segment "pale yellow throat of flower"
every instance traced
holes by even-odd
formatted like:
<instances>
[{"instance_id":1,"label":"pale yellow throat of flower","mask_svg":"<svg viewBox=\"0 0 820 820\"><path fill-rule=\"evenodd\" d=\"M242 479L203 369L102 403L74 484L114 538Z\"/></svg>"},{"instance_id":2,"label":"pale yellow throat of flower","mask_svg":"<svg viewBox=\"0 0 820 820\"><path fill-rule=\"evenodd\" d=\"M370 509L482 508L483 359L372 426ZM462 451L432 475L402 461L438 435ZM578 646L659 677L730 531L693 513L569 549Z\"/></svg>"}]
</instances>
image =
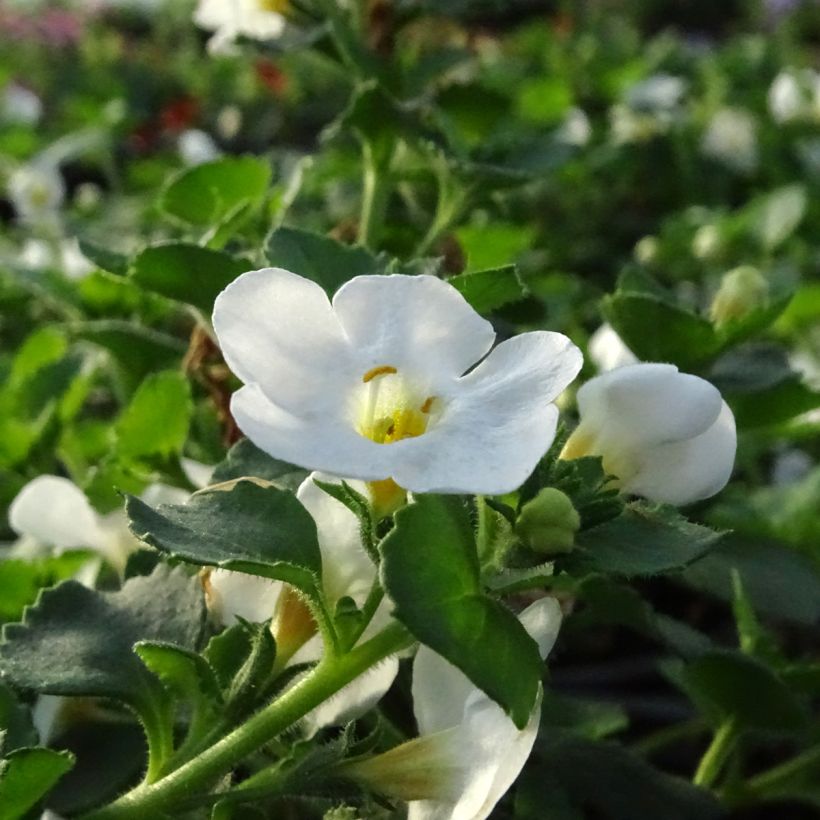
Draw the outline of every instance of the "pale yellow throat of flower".
<instances>
[{"instance_id":1,"label":"pale yellow throat of flower","mask_svg":"<svg viewBox=\"0 0 820 820\"><path fill-rule=\"evenodd\" d=\"M364 390L357 421L357 430L363 436L379 444L388 445L405 439L417 437L426 433L431 420L440 410L440 400L434 396L417 395L395 366L384 364L371 369L362 375ZM368 483L372 503L375 511L380 515L388 515L403 504L407 493L390 478Z\"/></svg>"},{"instance_id":2,"label":"pale yellow throat of flower","mask_svg":"<svg viewBox=\"0 0 820 820\"><path fill-rule=\"evenodd\" d=\"M610 484L617 486L631 478L637 471L637 466L629 453L603 444L595 433L584 429L583 425L579 425L566 442L559 456L560 459L567 460L577 459L587 456L601 456L604 472L613 477Z\"/></svg>"},{"instance_id":3,"label":"pale yellow throat of flower","mask_svg":"<svg viewBox=\"0 0 820 820\"><path fill-rule=\"evenodd\" d=\"M291 7L290 0L257 0L260 10L284 15L288 13Z\"/></svg>"}]
</instances>

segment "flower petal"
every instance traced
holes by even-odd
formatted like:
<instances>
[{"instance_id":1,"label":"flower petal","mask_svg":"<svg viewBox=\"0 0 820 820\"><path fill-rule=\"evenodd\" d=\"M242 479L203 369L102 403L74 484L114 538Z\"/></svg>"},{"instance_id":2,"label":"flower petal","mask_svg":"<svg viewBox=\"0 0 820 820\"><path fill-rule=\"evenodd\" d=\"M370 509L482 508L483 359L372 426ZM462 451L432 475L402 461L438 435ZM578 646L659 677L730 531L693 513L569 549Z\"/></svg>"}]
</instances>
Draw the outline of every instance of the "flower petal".
<instances>
[{"instance_id":1,"label":"flower petal","mask_svg":"<svg viewBox=\"0 0 820 820\"><path fill-rule=\"evenodd\" d=\"M390 450L397 445L380 445L358 434L349 421L341 415L314 418L294 415L270 401L257 384L251 384L242 388L232 396L231 411L239 427L259 448L275 457L310 469L369 481L390 478L391 467Z\"/></svg>"},{"instance_id":2,"label":"flower petal","mask_svg":"<svg viewBox=\"0 0 820 820\"><path fill-rule=\"evenodd\" d=\"M316 283L282 269L268 268L244 273L219 294L214 304L213 323L225 360L233 372L246 384L258 384L262 391L282 408L307 416L320 416L329 409L338 411L340 399L362 375L353 366L348 343L324 291Z\"/></svg>"},{"instance_id":3,"label":"flower petal","mask_svg":"<svg viewBox=\"0 0 820 820\"><path fill-rule=\"evenodd\" d=\"M608 371L623 366L637 363L638 359L626 345L611 325L605 323L600 326L589 339L588 348L589 356L600 371Z\"/></svg>"},{"instance_id":4,"label":"flower petal","mask_svg":"<svg viewBox=\"0 0 820 820\"><path fill-rule=\"evenodd\" d=\"M305 479L297 490L296 496L306 508L316 522L319 544L322 553L323 587L329 602L334 603L344 596L350 596L359 606L363 604L372 584L376 571L375 566L362 547L360 523L354 514L343 504L324 491L315 483L314 479L329 483L341 483L341 479L330 475L314 472ZM367 488L359 482L350 481L352 488L367 497Z\"/></svg>"},{"instance_id":5,"label":"flower petal","mask_svg":"<svg viewBox=\"0 0 820 820\"><path fill-rule=\"evenodd\" d=\"M209 608L219 622L226 627L237 622L237 616L253 623L263 623L272 617L280 594L284 584L280 582L244 573L221 569L215 569L210 572L206 585L206 596Z\"/></svg>"},{"instance_id":6,"label":"flower petal","mask_svg":"<svg viewBox=\"0 0 820 820\"><path fill-rule=\"evenodd\" d=\"M527 478L554 438L558 415L557 408L551 403L577 375L582 363L581 352L563 334L533 331L503 342L477 368L453 384L441 418L425 435L390 445L398 450L393 477L399 485L416 492L467 492L487 494L500 494L514 490Z\"/></svg>"},{"instance_id":7,"label":"flower petal","mask_svg":"<svg viewBox=\"0 0 820 820\"><path fill-rule=\"evenodd\" d=\"M594 378L584 384L578 391L577 400L583 426L599 433L601 439L618 448L635 444L652 444L684 440L703 433L714 423L720 413L722 400L718 389L699 377L679 372L673 364L640 363L618 368Z\"/></svg>"},{"instance_id":8,"label":"flower petal","mask_svg":"<svg viewBox=\"0 0 820 820\"><path fill-rule=\"evenodd\" d=\"M545 659L553 648L559 632L563 617L560 605L556 599L551 597L544 597L531 604L520 613L519 619L530 636L538 643L540 658Z\"/></svg>"},{"instance_id":9,"label":"flower petal","mask_svg":"<svg viewBox=\"0 0 820 820\"><path fill-rule=\"evenodd\" d=\"M50 475L42 475L25 485L13 501L9 509L9 523L16 533L35 539L39 543L61 549L90 547L104 552L106 548L106 539L99 517L80 488L68 479Z\"/></svg>"},{"instance_id":10,"label":"flower petal","mask_svg":"<svg viewBox=\"0 0 820 820\"><path fill-rule=\"evenodd\" d=\"M495 337L491 324L477 313L457 290L442 280L426 275L411 276L396 274L385 276L359 276L344 284L333 297L333 309L358 357L365 363L362 372L381 365L389 365L416 375L429 374L433 382L444 378L460 376L487 353Z\"/></svg>"},{"instance_id":11,"label":"flower petal","mask_svg":"<svg viewBox=\"0 0 820 820\"><path fill-rule=\"evenodd\" d=\"M705 433L688 440L659 445L640 454L641 465L636 475L622 487L624 491L643 496L652 500L677 505L682 505L710 497L720 491L728 482L733 468L736 449L736 434L734 418L727 404L723 401L721 411L716 421Z\"/></svg>"}]
</instances>

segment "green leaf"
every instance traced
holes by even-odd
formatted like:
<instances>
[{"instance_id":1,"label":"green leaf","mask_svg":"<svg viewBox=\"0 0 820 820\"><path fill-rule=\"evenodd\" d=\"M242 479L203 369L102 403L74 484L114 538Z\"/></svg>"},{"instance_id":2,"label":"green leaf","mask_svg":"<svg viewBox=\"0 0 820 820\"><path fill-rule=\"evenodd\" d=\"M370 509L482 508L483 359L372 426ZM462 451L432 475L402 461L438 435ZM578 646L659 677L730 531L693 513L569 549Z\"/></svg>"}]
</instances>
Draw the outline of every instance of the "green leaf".
<instances>
[{"instance_id":1,"label":"green leaf","mask_svg":"<svg viewBox=\"0 0 820 820\"><path fill-rule=\"evenodd\" d=\"M213 474L212 483L218 483L245 477L256 477L290 489L295 490L309 474L309 471L270 456L255 446L250 440L244 438L231 447L224 461L217 465Z\"/></svg>"},{"instance_id":2,"label":"green leaf","mask_svg":"<svg viewBox=\"0 0 820 820\"><path fill-rule=\"evenodd\" d=\"M0 645L0 674L13 685L45 694L110 697L132 706L139 711L149 708L158 683L133 652L134 644L142 640L166 641L189 649L195 649L201 638L205 620L204 597L198 580L189 577L179 569L173 570L161 565L151 576L131 579L117 592L103 593L89 589L74 581L68 581L41 594L35 606L26 610L23 623L6 625Z\"/></svg>"},{"instance_id":3,"label":"green leaf","mask_svg":"<svg viewBox=\"0 0 820 820\"><path fill-rule=\"evenodd\" d=\"M155 456L166 458L181 451L187 437L193 409L190 386L187 380L181 373L174 371L163 371L147 377L117 421L116 428L118 453L125 458L137 458Z\"/></svg>"},{"instance_id":4,"label":"green leaf","mask_svg":"<svg viewBox=\"0 0 820 820\"><path fill-rule=\"evenodd\" d=\"M248 638L248 652L225 689L224 695L230 714L236 717L248 711L259 699L265 684L270 677L276 656L276 645L267 623L259 624L242 624Z\"/></svg>"},{"instance_id":5,"label":"green leaf","mask_svg":"<svg viewBox=\"0 0 820 820\"><path fill-rule=\"evenodd\" d=\"M514 265L509 265L504 267L461 274L450 278L448 282L460 292L474 309L480 313L488 313L507 304L521 300L529 294Z\"/></svg>"},{"instance_id":6,"label":"green leaf","mask_svg":"<svg viewBox=\"0 0 820 820\"><path fill-rule=\"evenodd\" d=\"M161 195L159 205L165 213L187 224L198 227L212 227L245 208L260 205L267 192L271 177L271 168L265 160L249 156L237 156L218 159L183 171L172 179Z\"/></svg>"},{"instance_id":7,"label":"green leaf","mask_svg":"<svg viewBox=\"0 0 820 820\"><path fill-rule=\"evenodd\" d=\"M526 726L535 703L543 668L536 645L515 616L501 604L483 593L474 534L468 510L459 498L421 495L395 515L396 526L383 540L380 547L383 557L381 572L383 586L395 604L394 615L423 643L429 646L464 672L470 680L504 708L519 728Z\"/></svg>"},{"instance_id":8,"label":"green leaf","mask_svg":"<svg viewBox=\"0 0 820 820\"><path fill-rule=\"evenodd\" d=\"M136 497L128 496L126 507L131 529L137 538L178 559L200 565L212 565L285 581L312 595L316 595L317 579L321 579L321 556L314 520L292 492L271 485L261 486L252 480L239 480L231 486L222 485L196 493L185 505L161 505L156 511Z\"/></svg>"},{"instance_id":9,"label":"green leaf","mask_svg":"<svg viewBox=\"0 0 820 820\"><path fill-rule=\"evenodd\" d=\"M180 700L198 699L207 703L218 704L221 700L220 688L214 672L203 656L197 653L173 644L155 641L138 641L133 649L149 670L154 673L175 697Z\"/></svg>"},{"instance_id":10,"label":"green leaf","mask_svg":"<svg viewBox=\"0 0 820 820\"><path fill-rule=\"evenodd\" d=\"M72 768L74 761L73 754L44 748L35 747L18 749L0 762L0 820L20 820L49 792L62 776Z\"/></svg>"},{"instance_id":11,"label":"green leaf","mask_svg":"<svg viewBox=\"0 0 820 820\"><path fill-rule=\"evenodd\" d=\"M520 820L533 820L595 817L604 820L635 820L639 818L662 818L666 820L716 820L724 815L723 809L713 796L681 779L664 773L633 753L614 743L592 741L559 733L545 732L538 738L530 764L518 784L515 801L516 817Z\"/></svg>"},{"instance_id":12,"label":"green leaf","mask_svg":"<svg viewBox=\"0 0 820 820\"><path fill-rule=\"evenodd\" d=\"M128 255L114 251L88 239L79 239L79 246L82 254L100 269L119 276L123 276L127 273L129 265Z\"/></svg>"},{"instance_id":13,"label":"green leaf","mask_svg":"<svg viewBox=\"0 0 820 820\"><path fill-rule=\"evenodd\" d=\"M10 751L27 746L34 746L39 742L38 734L32 721L31 710L19 702L10 688L0 681L0 746L0 756L6 755Z\"/></svg>"},{"instance_id":14,"label":"green leaf","mask_svg":"<svg viewBox=\"0 0 820 820\"><path fill-rule=\"evenodd\" d=\"M688 521L670 506L650 506L636 502L629 505L621 515L606 522L582 531L576 536L576 549L560 562L563 567L573 573L597 572L627 576L647 576L682 568L704 555L721 537L721 533Z\"/></svg>"},{"instance_id":15,"label":"green leaf","mask_svg":"<svg viewBox=\"0 0 820 820\"><path fill-rule=\"evenodd\" d=\"M675 662L666 663L664 669L685 691L701 711L716 726L728 719L735 719L742 728L763 730L780 734L799 733L808 719L807 711L792 693L786 683L765 665L753 658L740 652L729 650L715 650L704 654L685 665Z\"/></svg>"},{"instance_id":16,"label":"green leaf","mask_svg":"<svg viewBox=\"0 0 820 820\"><path fill-rule=\"evenodd\" d=\"M177 301L193 305L210 317L216 296L239 275L252 267L251 263L223 252L188 243L167 243L146 248L135 259L130 270L131 279L145 289Z\"/></svg>"},{"instance_id":17,"label":"green leaf","mask_svg":"<svg viewBox=\"0 0 820 820\"><path fill-rule=\"evenodd\" d=\"M283 268L316 282L331 296L343 284L356 276L363 275L381 274L385 272L387 262L381 257L375 256L363 247L345 245L329 237L293 228L281 227L273 231L267 239L265 251L268 262L273 266Z\"/></svg>"}]
</instances>

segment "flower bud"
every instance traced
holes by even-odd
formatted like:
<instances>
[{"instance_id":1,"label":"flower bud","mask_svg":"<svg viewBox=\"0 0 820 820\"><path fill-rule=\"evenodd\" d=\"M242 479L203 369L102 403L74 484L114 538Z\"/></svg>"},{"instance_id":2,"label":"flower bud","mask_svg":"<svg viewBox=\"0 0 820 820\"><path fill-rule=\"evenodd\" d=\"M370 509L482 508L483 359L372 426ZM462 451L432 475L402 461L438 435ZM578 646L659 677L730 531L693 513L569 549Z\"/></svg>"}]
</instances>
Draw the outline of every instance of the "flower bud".
<instances>
[{"instance_id":1,"label":"flower bud","mask_svg":"<svg viewBox=\"0 0 820 820\"><path fill-rule=\"evenodd\" d=\"M634 250L634 255L637 261L644 265L652 263L656 258L658 254L660 245L659 240L654 236L645 236L636 243Z\"/></svg>"},{"instance_id":2,"label":"flower bud","mask_svg":"<svg viewBox=\"0 0 820 820\"><path fill-rule=\"evenodd\" d=\"M714 258L720 251L722 241L719 229L714 224L707 224L701 226L694 234L691 245L692 252L695 257L700 260L706 260Z\"/></svg>"},{"instance_id":3,"label":"flower bud","mask_svg":"<svg viewBox=\"0 0 820 820\"><path fill-rule=\"evenodd\" d=\"M580 527L580 518L569 497L556 488L543 488L537 495L523 506L516 522L515 531L529 547L540 554L549 555L569 552L573 547L575 534Z\"/></svg>"},{"instance_id":4,"label":"flower bud","mask_svg":"<svg viewBox=\"0 0 820 820\"><path fill-rule=\"evenodd\" d=\"M743 265L724 274L720 287L715 296L710 307L710 316L714 324L719 328L729 323L743 318L754 310L766 304L768 297L768 283L758 269L748 265Z\"/></svg>"}]
</instances>

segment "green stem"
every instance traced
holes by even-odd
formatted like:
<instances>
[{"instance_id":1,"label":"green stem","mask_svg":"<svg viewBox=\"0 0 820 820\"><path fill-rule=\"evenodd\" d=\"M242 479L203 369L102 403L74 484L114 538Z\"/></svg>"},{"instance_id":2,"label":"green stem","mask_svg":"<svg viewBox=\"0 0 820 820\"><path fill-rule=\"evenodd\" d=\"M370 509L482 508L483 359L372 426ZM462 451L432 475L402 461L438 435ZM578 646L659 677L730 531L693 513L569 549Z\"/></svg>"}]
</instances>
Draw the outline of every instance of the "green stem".
<instances>
[{"instance_id":1,"label":"green stem","mask_svg":"<svg viewBox=\"0 0 820 820\"><path fill-rule=\"evenodd\" d=\"M363 164L363 192L361 212L358 233L358 244L371 248L376 248L383 225L389 193L388 174L389 160L378 155L371 142L364 140L362 144Z\"/></svg>"},{"instance_id":2,"label":"green stem","mask_svg":"<svg viewBox=\"0 0 820 820\"><path fill-rule=\"evenodd\" d=\"M784 787L788 787L788 782L806 771L815 767L820 768L820 744L817 744L789 760L755 776L748 781L747 787L758 794L768 793L776 794Z\"/></svg>"},{"instance_id":3,"label":"green stem","mask_svg":"<svg viewBox=\"0 0 820 820\"><path fill-rule=\"evenodd\" d=\"M724 721L718 729L702 758L693 779L694 785L706 788L711 787L715 782L724 766L734 749L739 735L737 718L731 717Z\"/></svg>"},{"instance_id":4,"label":"green stem","mask_svg":"<svg viewBox=\"0 0 820 820\"><path fill-rule=\"evenodd\" d=\"M231 771L242 760L293 724L372 666L410 644L412 639L400 624L394 623L370 640L343 656L333 657L326 656L310 674L276 700L189 762L154 783L141 785L107 806L84 815L85 820L134 820L161 815L188 801L199 792L206 792L217 779Z\"/></svg>"}]
</instances>

